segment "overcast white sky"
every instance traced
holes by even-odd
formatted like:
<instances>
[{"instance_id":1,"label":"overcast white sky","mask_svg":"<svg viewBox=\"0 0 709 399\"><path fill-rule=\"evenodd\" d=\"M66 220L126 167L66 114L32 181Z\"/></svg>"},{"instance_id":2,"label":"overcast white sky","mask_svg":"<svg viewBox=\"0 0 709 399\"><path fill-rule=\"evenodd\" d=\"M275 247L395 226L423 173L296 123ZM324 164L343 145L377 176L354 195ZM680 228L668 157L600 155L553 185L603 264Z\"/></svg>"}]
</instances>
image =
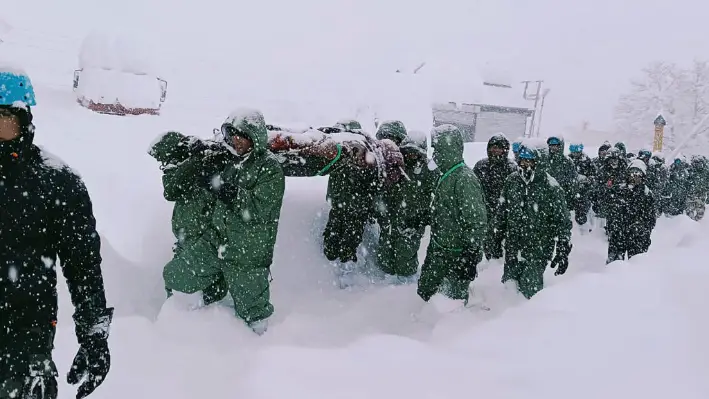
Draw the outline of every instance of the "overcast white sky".
<instances>
[{"instance_id":1,"label":"overcast white sky","mask_svg":"<svg viewBox=\"0 0 709 399\"><path fill-rule=\"evenodd\" d=\"M157 40L171 40L217 60L241 55L245 64L255 55L274 60L313 59L318 66L336 62L359 63L364 66L386 68L399 65L414 65L422 60L453 62L471 66L486 64L511 71L517 79L544 79L553 90L548 98L544 124L546 133L587 119L593 128L604 129L611 125L612 108L629 81L648 62L662 59L686 64L696 57L709 58L709 26L706 22L709 3L698 0L676 0L669 2L646 0L347 0L253 0L248 1L128 0L111 4L86 0L34 0L16 1L2 0L1 17L18 26L31 26L39 21L60 26L68 32L88 25L103 26L110 24L128 30L152 28Z\"/></svg>"}]
</instances>

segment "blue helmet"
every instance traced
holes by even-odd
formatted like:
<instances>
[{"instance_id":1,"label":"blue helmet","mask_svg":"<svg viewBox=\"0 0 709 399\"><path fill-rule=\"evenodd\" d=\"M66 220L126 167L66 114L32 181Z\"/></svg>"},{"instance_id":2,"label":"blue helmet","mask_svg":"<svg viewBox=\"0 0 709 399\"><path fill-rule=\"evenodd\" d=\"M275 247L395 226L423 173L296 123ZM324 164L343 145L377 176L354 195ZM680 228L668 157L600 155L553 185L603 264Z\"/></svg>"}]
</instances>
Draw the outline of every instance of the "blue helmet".
<instances>
[{"instance_id":1,"label":"blue helmet","mask_svg":"<svg viewBox=\"0 0 709 399\"><path fill-rule=\"evenodd\" d=\"M35 95L32 84L28 76L22 72L6 71L0 71L0 106L10 106L17 105L18 102L27 106L35 106L36 102Z\"/></svg>"},{"instance_id":2,"label":"blue helmet","mask_svg":"<svg viewBox=\"0 0 709 399\"><path fill-rule=\"evenodd\" d=\"M534 160L538 157L535 151L525 146L521 146L518 155L520 159L527 159Z\"/></svg>"},{"instance_id":3,"label":"blue helmet","mask_svg":"<svg viewBox=\"0 0 709 399\"><path fill-rule=\"evenodd\" d=\"M571 144L569 147L569 151L572 153L579 153L583 152L584 146L583 144Z\"/></svg>"},{"instance_id":4,"label":"blue helmet","mask_svg":"<svg viewBox=\"0 0 709 399\"><path fill-rule=\"evenodd\" d=\"M550 145L560 145L562 144L562 140L558 137L554 136L552 136L547 139L547 144Z\"/></svg>"},{"instance_id":5,"label":"blue helmet","mask_svg":"<svg viewBox=\"0 0 709 399\"><path fill-rule=\"evenodd\" d=\"M520 150L521 146L521 142L514 142L512 145L512 149L513 153L518 154Z\"/></svg>"}]
</instances>

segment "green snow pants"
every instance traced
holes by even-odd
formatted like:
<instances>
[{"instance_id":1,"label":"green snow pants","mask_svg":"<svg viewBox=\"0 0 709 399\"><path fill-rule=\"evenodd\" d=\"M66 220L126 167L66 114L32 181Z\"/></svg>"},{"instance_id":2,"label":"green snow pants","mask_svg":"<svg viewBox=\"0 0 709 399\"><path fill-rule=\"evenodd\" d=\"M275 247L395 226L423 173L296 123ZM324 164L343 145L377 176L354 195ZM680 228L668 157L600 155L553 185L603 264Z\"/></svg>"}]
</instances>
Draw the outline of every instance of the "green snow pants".
<instances>
[{"instance_id":1,"label":"green snow pants","mask_svg":"<svg viewBox=\"0 0 709 399\"><path fill-rule=\"evenodd\" d=\"M365 227L369 219L369 212L365 210L348 207L343 208L333 207L329 212L327 225L323 234L323 248L326 258L330 261L338 260L343 263L352 261L357 262L357 250L362 241Z\"/></svg>"},{"instance_id":2,"label":"green snow pants","mask_svg":"<svg viewBox=\"0 0 709 399\"><path fill-rule=\"evenodd\" d=\"M270 302L270 284L269 280L270 272L268 267L248 265L237 262L223 260L219 258L217 248L203 238L199 238L187 243L182 243L176 250L173 259L164 266L163 275L166 288L189 294L201 291L218 291L219 285L224 284L234 301L236 315L248 324L262 320L271 316L274 310L273 306Z\"/></svg>"},{"instance_id":3,"label":"green snow pants","mask_svg":"<svg viewBox=\"0 0 709 399\"><path fill-rule=\"evenodd\" d=\"M543 256L530 257L526 260L524 257L518 256L516 251L512 251L512 256L506 256L502 281L504 283L510 280L516 281L518 285L518 291L523 294L526 298L530 298L543 289L544 282L543 275L547 267L548 259Z\"/></svg>"},{"instance_id":4,"label":"green snow pants","mask_svg":"<svg viewBox=\"0 0 709 399\"><path fill-rule=\"evenodd\" d=\"M411 228L397 227L384 221L380 227L379 245L377 251L377 259L380 269L385 273L391 275L405 277L412 276L417 273L419 265L418 256L418 252L425 229L426 228Z\"/></svg>"},{"instance_id":5,"label":"green snow pants","mask_svg":"<svg viewBox=\"0 0 709 399\"><path fill-rule=\"evenodd\" d=\"M426 256L418 283L418 294L424 301L428 301L435 293L440 293L452 299L459 300L468 300L469 288L471 280L462 278L461 274L458 270L462 264L462 260L459 252L454 252L439 248L432 240L428 247Z\"/></svg>"}]
</instances>

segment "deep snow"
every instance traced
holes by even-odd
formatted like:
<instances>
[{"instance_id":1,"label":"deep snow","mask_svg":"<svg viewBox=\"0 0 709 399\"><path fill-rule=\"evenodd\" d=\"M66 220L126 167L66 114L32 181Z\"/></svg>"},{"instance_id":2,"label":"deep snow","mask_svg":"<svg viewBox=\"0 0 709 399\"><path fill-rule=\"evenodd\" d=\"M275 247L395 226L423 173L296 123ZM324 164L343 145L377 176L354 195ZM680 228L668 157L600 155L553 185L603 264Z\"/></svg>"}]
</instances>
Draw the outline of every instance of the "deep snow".
<instances>
[{"instance_id":1,"label":"deep snow","mask_svg":"<svg viewBox=\"0 0 709 399\"><path fill-rule=\"evenodd\" d=\"M202 398L206 397L269 398L443 398L469 396L492 398L709 398L706 305L709 293L704 244L709 236L709 222L694 223L687 218L661 219L653 236L654 244L649 254L605 267L605 243L599 231L574 237L569 273L563 277L546 276L547 288L528 302L500 282L501 262L483 263L479 279L473 284L474 300L488 306L446 313L444 300L424 305L416 295L414 286L387 286L376 281L349 292L335 289L331 268L321 255L318 238L326 217L325 190L327 178L288 179L273 267L273 301L277 309L269 333L259 338L246 329L225 305L190 311L196 297L179 295L165 303L160 279L161 267L171 256L170 205L163 200L158 167L145 151L155 136L172 128L207 138L236 105L279 104L265 111L267 119L328 124L356 113L348 103L318 109L315 116L300 111L314 105L307 99L296 108L292 98L277 102L280 91L271 93L273 99L229 96L222 92L207 97L183 76L173 79L176 83L161 117L120 117L99 115L78 107L71 89L72 65L61 34L53 39L38 34L10 37L1 49L28 61L27 69L34 75L39 105L35 109L38 141L81 173L91 194L103 243L104 270L108 300L117 309L110 340L114 363L107 381L91 398ZM60 286L60 317L55 354L61 374L66 372L76 348L66 287ZM484 145L469 145L465 160L470 166L484 155ZM62 382L60 398L73 398L73 389ZM419 113L396 116L420 121Z\"/></svg>"},{"instance_id":2,"label":"deep snow","mask_svg":"<svg viewBox=\"0 0 709 399\"><path fill-rule=\"evenodd\" d=\"M225 305L190 311L197 298L179 295L164 304L159 271L171 254L170 205L162 200L158 167L145 153L148 143L169 123L201 136L222 119L183 121L179 115L123 118L96 115L71 104L62 104L59 97L39 87L43 105L37 107L38 139L83 174L93 198L104 244L107 296L118 309L111 338L114 360L112 373L95 397L116 398L137 394L141 397L191 398L218 395L246 398L317 397L360 398L443 398L469 394L500 398L590 398L632 396L651 398L703 398L708 394L705 335L709 330L703 315L709 295L702 243L709 237L709 222L695 223L684 217L659 221L650 255L604 267L605 244L599 233L575 237L570 269L565 277L546 276L548 288L528 302L500 283L501 263L481 264L481 277L474 283L475 301L484 302L491 310L472 309L453 313L441 312L438 304L424 305L415 294L415 286L390 287L377 282L346 293L335 288L331 269L319 251L319 237L326 215L325 193L326 178L288 179L273 268L273 301L277 309L268 335L258 339L239 322ZM60 369L65 371L75 350L68 298L63 288L56 356ZM466 162L471 165L485 153L483 145L470 145L466 152ZM70 397L71 388L63 384L62 397Z\"/></svg>"}]
</instances>

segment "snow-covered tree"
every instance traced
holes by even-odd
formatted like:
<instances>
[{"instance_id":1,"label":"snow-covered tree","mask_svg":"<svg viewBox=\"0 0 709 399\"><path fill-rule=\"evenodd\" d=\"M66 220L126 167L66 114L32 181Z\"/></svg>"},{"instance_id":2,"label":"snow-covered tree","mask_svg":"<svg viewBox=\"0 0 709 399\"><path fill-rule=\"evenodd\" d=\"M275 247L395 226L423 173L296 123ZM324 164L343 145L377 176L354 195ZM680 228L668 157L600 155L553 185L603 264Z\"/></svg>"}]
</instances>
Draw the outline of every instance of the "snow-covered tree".
<instances>
[{"instance_id":1,"label":"snow-covered tree","mask_svg":"<svg viewBox=\"0 0 709 399\"><path fill-rule=\"evenodd\" d=\"M691 67L686 69L668 62L656 62L643 69L643 79L632 81L630 91L622 96L615 110L615 118L617 127L632 148L651 147L654 135L654 127L652 123L658 114L662 114L667 122L665 129L663 150L672 151L690 133L693 128L709 111L709 61L696 60ZM700 136L690 144L697 149L709 149L709 137Z\"/></svg>"},{"instance_id":2,"label":"snow-covered tree","mask_svg":"<svg viewBox=\"0 0 709 399\"><path fill-rule=\"evenodd\" d=\"M621 96L615 111L615 118L618 129L632 148L645 147L652 145L653 135L653 121L659 113L663 114L668 123L665 134L665 146L670 147L674 141L674 131L683 122L677 116L678 110L677 103L685 80L685 72L674 64L662 62L656 62L643 69L644 78L631 81L631 88L629 92Z\"/></svg>"}]
</instances>

